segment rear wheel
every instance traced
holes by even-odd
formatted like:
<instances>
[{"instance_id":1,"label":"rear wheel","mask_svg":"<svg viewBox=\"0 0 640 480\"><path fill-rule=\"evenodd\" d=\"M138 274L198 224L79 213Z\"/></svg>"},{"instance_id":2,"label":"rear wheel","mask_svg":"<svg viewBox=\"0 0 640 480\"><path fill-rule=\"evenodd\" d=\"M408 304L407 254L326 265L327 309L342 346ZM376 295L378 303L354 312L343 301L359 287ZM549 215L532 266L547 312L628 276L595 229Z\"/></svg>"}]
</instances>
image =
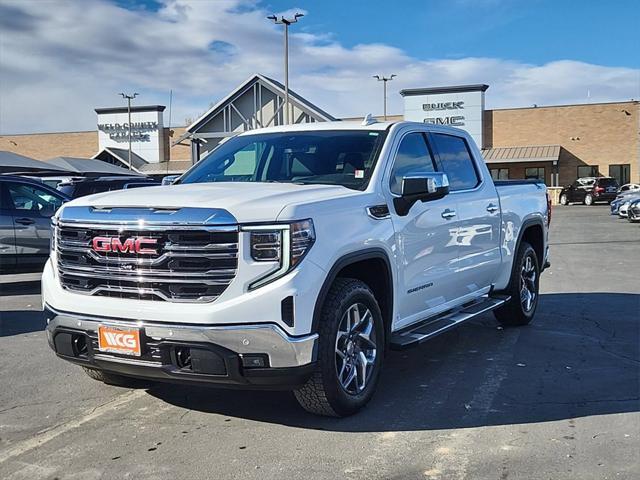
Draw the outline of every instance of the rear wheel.
<instances>
[{"instance_id":1,"label":"rear wheel","mask_svg":"<svg viewBox=\"0 0 640 480\"><path fill-rule=\"evenodd\" d=\"M569 204L567 195L566 194L562 194L559 200L561 205L565 205L565 206Z\"/></svg>"},{"instance_id":2,"label":"rear wheel","mask_svg":"<svg viewBox=\"0 0 640 480\"><path fill-rule=\"evenodd\" d=\"M312 413L321 415L341 417L351 415L365 406L371 398L377 385L383 360L384 348L384 327L379 306L371 290L364 282L354 279L338 278L331 288L323 306L319 327L319 339L318 360L316 370L304 386L294 391L295 396L303 408Z\"/></svg>"},{"instance_id":3,"label":"rear wheel","mask_svg":"<svg viewBox=\"0 0 640 480\"><path fill-rule=\"evenodd\" d=\"M591 194L587 194L584 199L584 201L585 205L589 206L593 205L594 202L593 197Z\"/></svg>"},{"instance_id":4,"label":"rear wheel","mask_svg":"<svg viewBox=\"0 0 640 480\"><path fill-rule=\"evenodd\" d=\"M539 297L539 279L540 271L539 262L535 251L529 243L522 241L518 249L509 285L505 293L511 297L507 303L494 311L495 318L502 324L508 326L516 326L527 325L534 317Z\"/></svg>"},{"instance_id":5,"label":"rear wheel","mask_svg":"<svg viewBox=\"0 0 640 480\"><path fill-rule=\"evenodd\" d=\"M149 385L150 382L134 378L103 371L86 367L82 367L86 374L91 378L95 380L100 381L106 384L131 388L143 388Z\"/></svg>"}]
</instances>

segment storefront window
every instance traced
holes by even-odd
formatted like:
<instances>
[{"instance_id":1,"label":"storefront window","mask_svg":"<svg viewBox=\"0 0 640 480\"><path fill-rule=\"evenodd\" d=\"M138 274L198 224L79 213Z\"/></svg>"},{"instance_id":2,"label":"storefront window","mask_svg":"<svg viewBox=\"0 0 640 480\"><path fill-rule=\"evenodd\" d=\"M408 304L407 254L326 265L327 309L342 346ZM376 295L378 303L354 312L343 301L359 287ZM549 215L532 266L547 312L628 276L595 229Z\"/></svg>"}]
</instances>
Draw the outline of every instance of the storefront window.
<instances>
[{"instance_id":1,"label":"storefront window","mask_svg":"<svg viewBox=\"0 0 640 480\"><path fill-rule=\"evenodd\" d=\"M584 165L582 166L578 166L577 169L577 176L578 178L589 177L597 177L598 175L598 166Z\"/></svg>"},{"instance_id":2,"label":"storefront window","mask_svg":"<svg viewBox=\"0 0 640 480\"><path fill-rule=\"evenodd\" d=\"M491 168L490 171L493 180L508 180L509 178L509 169L505 168Z\"/></svg>"},{"instance_id":3,"label":"storefront window","mask_svg":"<svg viewBox=\"0 0 640 480\"><path fill-rule=\"evenodd\" d=\"M525 169L525 179L536 179L540 180L544 182L545 180L545 168L543 167L530 167Z\"/></svg>"},{"instance_id":4,"label":"storefront window","mask_svg":"<svg viewBox=\"0 0 640 480\"><path fill-rule=\"evenodd\" d=\"M615 178L619 185L623 185L630 182L630 164L621 164L617 165L609 165L609 176Z\"/></svg>"}]
</instances>

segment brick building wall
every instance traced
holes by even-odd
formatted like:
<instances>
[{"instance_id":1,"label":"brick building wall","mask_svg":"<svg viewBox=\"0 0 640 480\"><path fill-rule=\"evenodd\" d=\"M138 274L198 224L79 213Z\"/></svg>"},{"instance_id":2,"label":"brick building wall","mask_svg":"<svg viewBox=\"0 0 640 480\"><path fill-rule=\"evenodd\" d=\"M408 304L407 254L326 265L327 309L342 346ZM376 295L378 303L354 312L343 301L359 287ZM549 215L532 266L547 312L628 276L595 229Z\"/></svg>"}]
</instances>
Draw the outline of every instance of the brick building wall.
<instances>
[{"instance_id":1,"label":"brick building wall","mask_svg":"<svg viewBox=\"0 0 640 480\"><path fill-rule=\"evenodd\" d=\"M84 131L80 132L46 133L11 135L0 135L0 150L9 151L38 160L44 160L59 156L63 156L83 158L90 158L98 152L98 135L97 131Z\"/></svg>"},{"instance_id":2,"label":"brick building wall","mask_svg":"<svg viewBox=\"0 0 640 480\"><path fill-rule=\"evenodd\" d=\"M484 148L544 145L562 145L559 161L559 179L561 185L571 183L577 176L578 165L597 166L600 175L610 175L609 166L616 164L630 164L630 180L636 182L640 181L640 101L628 101L626 102L493 110L485 110L484 125ZM509 165L511 178L524 178L515 175L518 170L526 168L523 164ZM545 172L549 183L549 172Z\"/></svg>"}]
</instances>

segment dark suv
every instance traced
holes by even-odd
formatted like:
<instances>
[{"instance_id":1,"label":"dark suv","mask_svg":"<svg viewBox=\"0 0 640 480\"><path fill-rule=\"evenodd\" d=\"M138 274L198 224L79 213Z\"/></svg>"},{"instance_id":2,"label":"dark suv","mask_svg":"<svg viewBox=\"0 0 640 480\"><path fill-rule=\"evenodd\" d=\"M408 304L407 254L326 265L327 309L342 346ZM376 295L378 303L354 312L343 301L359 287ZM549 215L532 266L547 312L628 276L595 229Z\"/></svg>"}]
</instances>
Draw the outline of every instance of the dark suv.
<instances>
[{"instance_id":1,"label":"dark suv","mask_svg":"<svg viewBox=\"0 0 640 480\"><path fill-rule=\"evenodd\" d=\"M160 185L160 182L151 178L138 176L104 176L102 177L87 177L76 179L58 184L57 189L71 198L76 198L96 193L133 188Z\"/></svg>"},{"instance_id":2,"label":"dark suv","mask_svg":"<svg viewBox=\"0 0 640 480\"><path fill-rule=\"evenodd\" d=\"M616 180L610 177L583 177L576 180L572 185L563 188L560 194L560 204L565 205L576 202L588 205L592 205L597 202L605 202L609 203L616 198L617 192L619 186Z\"/></svg>"}]
</instances>

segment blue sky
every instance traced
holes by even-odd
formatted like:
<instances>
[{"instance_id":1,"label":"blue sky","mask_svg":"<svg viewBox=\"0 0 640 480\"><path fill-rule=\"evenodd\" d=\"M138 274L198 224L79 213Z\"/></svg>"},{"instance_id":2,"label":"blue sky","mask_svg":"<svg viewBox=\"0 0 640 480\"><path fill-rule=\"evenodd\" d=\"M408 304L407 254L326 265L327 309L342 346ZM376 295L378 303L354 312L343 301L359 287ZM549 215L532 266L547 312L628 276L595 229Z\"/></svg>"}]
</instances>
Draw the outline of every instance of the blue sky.
<instances>
[{"instance_id":1,"label":"blue sky","mask_svg":"<svg viewBox=\"0 0 640 480\"><path fill-rule=\"evenodd\" d=\"M118 105L117 91L140 92L139 103L168 105L169 91L173 91L173 126L197 116L255 72L282 80L282 29L264 18L269 14L300 10L307 15L291 30L290 87L336 117L381 113L380 86L370 77L375 74L398 74L389 91L389 112L402 113L400 89L470 83L488 83L487 108L626 100L640 97L640 1L514 0L405 0L401 1L321 0L48 0L46 10L36 0L4 0L0 1L0 134L39 131L89 130L95 129L95 107Z\"/></svg>"},{"instance_id":2,"label":"blue sky","mask_svg":"<svg viewBox=\"0 0 640 480\"><path fill-rule=\"evenodd\" d=\"M570 59L610 66L638 67L640 63L640 1L634 0L554 0L406 0L395 2L376 2L360 0L341 1L333 0L297 0L294 5L310 12L303 20L306 28L313 33L331 32L347 46L363 43L385 42L401 48L412 56L423 58L497 57L538 64L560 59ZM263 3L269 9L280 11L290 9L293 4L287 0L271 0Z\"/></svg>"}]
</instances>

